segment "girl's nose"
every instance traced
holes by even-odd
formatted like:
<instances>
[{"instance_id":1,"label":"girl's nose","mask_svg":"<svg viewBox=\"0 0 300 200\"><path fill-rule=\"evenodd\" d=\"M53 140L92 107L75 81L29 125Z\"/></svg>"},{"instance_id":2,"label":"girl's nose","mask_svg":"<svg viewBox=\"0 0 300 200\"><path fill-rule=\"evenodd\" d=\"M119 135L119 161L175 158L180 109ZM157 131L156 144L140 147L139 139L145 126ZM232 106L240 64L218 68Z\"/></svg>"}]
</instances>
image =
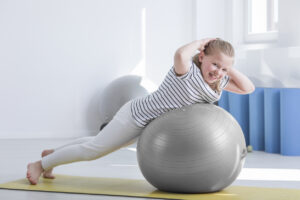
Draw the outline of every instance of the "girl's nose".
<instances>
[{"instance_id":1,"label":"girl's nose","mask_svg":"<svg viewBox=\"0 0 300 200\"><path fill-rule=\"evenodd\" d=\"M215 72L215 75L220 76L222 72L222 70L221 69L217 69Z\"/></svg>"}]
</instances>

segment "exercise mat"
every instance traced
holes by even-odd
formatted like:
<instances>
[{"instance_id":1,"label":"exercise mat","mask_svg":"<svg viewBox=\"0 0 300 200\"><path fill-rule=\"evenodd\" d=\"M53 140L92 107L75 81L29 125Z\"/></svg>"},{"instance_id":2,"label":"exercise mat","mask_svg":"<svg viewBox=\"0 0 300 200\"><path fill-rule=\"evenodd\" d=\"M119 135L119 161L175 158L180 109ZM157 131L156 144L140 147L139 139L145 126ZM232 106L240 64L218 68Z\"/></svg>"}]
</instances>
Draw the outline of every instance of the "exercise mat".
<instances>
[{"instance_id":1,"label":"exercise mat","mask_svg":"<svg viewBox=\"0 0 300 200\"><path fill-rule=\"evenodd\" d=\"M62 175L56 175L56 179L48 179L40 178L38 185L30 185L26 178L2 184L0 184L1 189L23 190L34 191L38 191L81 194L106 195L113 196L135 197L150 198L173 199L200 200L251 200L263 199L266 200L289 200L300 199L300 190L294 189L272 188L251 187L243 186L230 186L219 192L204 194L186 194L168 193L159 191L144 180L122 179L114 178L86 177Z\"/></svg>"}]
</instances>

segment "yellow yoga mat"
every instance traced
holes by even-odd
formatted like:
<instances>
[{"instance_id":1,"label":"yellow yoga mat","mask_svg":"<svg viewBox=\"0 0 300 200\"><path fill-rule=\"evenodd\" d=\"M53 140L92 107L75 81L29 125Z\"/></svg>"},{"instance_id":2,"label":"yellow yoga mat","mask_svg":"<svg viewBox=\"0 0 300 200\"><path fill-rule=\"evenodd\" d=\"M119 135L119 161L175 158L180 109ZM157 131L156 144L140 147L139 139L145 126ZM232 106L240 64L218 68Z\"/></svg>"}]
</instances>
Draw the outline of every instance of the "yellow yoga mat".
<instances>
[{"instance_id":1,"label":"yellow yoga mat","mask_svg":"<svg viewBox=\"0 0 300 200\"><path fill-rule=\"evenodd\" d=\"M144 180L136 180L112 178L85 177L61 175L56 175L56 179L45 179L41 178L38 185L30 185L26 179L23 179L2 184L0 184L0 188L5 189L25 190L36 191L56 192L69 193L92 194L118 196L156 198L168 199L205 200L256 200L260 199L269 200L291 200L300 199L300 190L294 189L265 188L255 187L235 186L231 186L217 193L203 194L179 194L162 192L157 190L147 182Z\"/></svg>"}]
</instances>

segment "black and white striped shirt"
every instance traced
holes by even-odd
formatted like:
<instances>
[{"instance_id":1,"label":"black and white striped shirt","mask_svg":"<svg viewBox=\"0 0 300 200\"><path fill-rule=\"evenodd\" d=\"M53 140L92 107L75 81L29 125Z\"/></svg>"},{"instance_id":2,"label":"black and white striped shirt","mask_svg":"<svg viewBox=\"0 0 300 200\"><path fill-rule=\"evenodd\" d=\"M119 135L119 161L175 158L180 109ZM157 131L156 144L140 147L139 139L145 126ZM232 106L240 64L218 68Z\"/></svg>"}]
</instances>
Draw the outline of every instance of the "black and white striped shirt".
<instances>
[{"instance_id":1,"label":"black and white striped shirt","mask_svg":"<svg viewBox=\"0 0 300 200\"><path fill-rule=\"evenodd\" d=\"M181 76L176 76L174 65L170 70L162 83L156 91L152 93L145 97L134 99L131 104L131 112L134 120L139 127L144 127L151 121L165 112L185 106L197 103L212 103L219 100L221 95L213 90L204 80L201 73L200 69L192 62L189 72ZM220 88L222 89L228 84L229 78L228 76L225 76L221 82Z\"/></svg>"}]
</instances>

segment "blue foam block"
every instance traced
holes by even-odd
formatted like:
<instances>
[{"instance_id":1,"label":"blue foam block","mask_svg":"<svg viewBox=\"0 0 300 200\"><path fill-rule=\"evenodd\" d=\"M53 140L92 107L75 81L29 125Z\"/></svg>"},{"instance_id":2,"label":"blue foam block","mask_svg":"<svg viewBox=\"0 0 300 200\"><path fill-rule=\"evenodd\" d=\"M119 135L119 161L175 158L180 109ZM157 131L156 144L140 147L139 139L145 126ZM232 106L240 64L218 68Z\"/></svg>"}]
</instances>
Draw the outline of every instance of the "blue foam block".
<instances>
[{"instance_id":1,"label":"blue foam block","mask_svg":"<svg viewBox=\"0 0 300 200\"><path fill-rule=\"evenodd\" d=\"M249 95L249 141L252 146L254 150L264 150L265 148L264 142L265 140L264 135L265 137L264 128L264 89L262 88L257 88L254 92Z\"/></svg>"},{"instance_id":2,"label":"blue foam block","mask_svg":"<svg viewBox=\"0 0 300 200\"><path fill-rule=\"evenodd\" d=\"M235 94L230 92L228 93L229 111L238 122L240 125L243 131L247 145L249 145L249 95L245 95Z\"/></svg>"},{"instance_id":3,"label":"blue foam block","mask_svg":"<svg viewBox=\"0 0 300 200\"><path fill-rule=\"evenodd\" d=\"M229 112L229 106L228 97L228 93L227 91L223 91L221 95L221 97L218 102L218 105Z\"/></svg>"},{"instance_id":4,"label":"blue foam block","mask_svg":"<svg viewBox=\"0 0 300 200\"><path fill-rule=\"evenodd\" d=\"M280 90L280 119L281 139L280 137L281 143L281 154L286 155L300 155L300 89L292 88L283 88L281 89Z\"/></svg>"},{"instance_id":5,"label":"blue foam block","mask_svg":"<svg viewBox=\"0 0 300 200\"><path fill-rule=\"evenodd\" d=\"M264 113L265 119L264 117L265 125L265 151L271 153L280 153L280 89L278 88L265 88L264 91Z\"/></svg>"}]
</instances>

